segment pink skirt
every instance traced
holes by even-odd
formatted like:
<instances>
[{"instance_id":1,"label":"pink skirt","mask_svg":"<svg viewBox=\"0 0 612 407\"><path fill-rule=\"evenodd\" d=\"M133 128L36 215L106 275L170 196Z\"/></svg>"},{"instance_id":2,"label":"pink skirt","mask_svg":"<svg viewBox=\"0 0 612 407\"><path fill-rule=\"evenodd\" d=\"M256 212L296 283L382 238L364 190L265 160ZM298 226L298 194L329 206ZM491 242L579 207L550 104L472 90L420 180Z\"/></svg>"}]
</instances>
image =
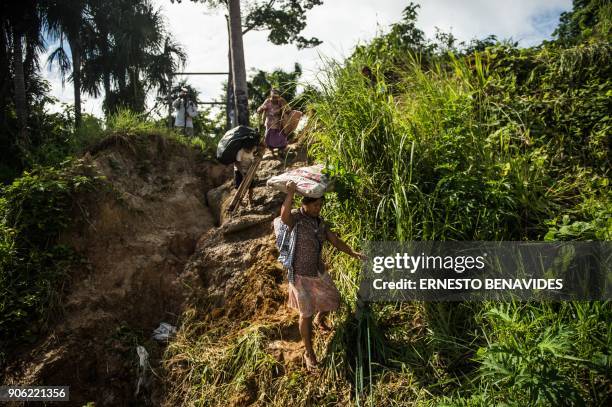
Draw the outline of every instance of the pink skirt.
<instances>
[{"instance_id":1,"label":"pink skirt","mask_svg":"<svg viewBox=\"0 0 612 407\"><path fill-rule=\"evenodd\" d=\"M287 138L283 132L279 129L273 128L268 128L265 134L265 142L268 148L282 148L286 147L288 143Z\"/></svg>"},{"instance_id":2,"label":"pink skirt","mask_svg":"<svg viewBox=\"0 0 612 407\"><path fill-rule=\"evenodd\" d=\"M327 272L318 277L312 277L295 275L295 284L289 284L289 292L288 305L292 308L297 309L302 317L308 318L319 312L336 311L339 307L340 299L340 295L334 283Z\"/></svg>"}]
</instances>

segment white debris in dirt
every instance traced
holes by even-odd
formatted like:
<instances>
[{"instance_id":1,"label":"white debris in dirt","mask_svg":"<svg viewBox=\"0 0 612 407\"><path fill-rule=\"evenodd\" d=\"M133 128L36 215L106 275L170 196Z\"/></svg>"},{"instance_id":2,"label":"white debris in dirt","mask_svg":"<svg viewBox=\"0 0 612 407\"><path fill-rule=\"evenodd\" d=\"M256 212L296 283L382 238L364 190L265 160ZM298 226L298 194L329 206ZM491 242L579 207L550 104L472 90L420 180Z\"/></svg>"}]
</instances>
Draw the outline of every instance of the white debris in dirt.
<instances>
[{"instance_id":1,"label":"white debris in dirt","mask_svg":"<svg viewBox=\"0 0 612 407\"><path fill-rule=\"evenodd\" d=\"M167 341L175 335L178 329L174 326L165 322L161 322L159 327L154 330L152 336L154 340L161 341Z\"/></svg>"},{"instance_id":2,"label":"white debris in dirt","mask_svg":"<svg viewBox=\"0 0 612 407\"><path fill-rule=\"evenodd\" d=\"M139 359L137 388L136 389L135 396L138 396L140 393L141 387L148 387L147 373L149 366L149 355L146 349L143 346L139 345L136 348Z\"/></svg>"}]
</instances>

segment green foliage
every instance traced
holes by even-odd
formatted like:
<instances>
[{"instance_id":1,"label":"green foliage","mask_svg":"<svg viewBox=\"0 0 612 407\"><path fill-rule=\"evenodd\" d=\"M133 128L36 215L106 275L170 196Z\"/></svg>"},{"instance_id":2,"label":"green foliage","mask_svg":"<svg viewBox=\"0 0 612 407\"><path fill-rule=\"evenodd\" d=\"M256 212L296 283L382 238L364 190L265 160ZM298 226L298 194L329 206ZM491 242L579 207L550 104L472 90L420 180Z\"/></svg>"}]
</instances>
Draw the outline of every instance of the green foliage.
<instances>
[{"instance_id":1,"label":"green foliage","mask_svg":"<svg viewBox=\"0 0 612 407\"><path fill-rule=\"evenodd\" d=\"M609 354L611 343L608 322L612 316L612 310L608 303L594 302L568 302L559 304L491 304L482 316L488 345L479 349L477 359L480 363L479 376L485 383L492 383L487 394L491 404L506 403L513 405L601 405L607 397L607 377L611 364Z\"/></svg>"},{"instance_id":2,"label":"green foliage","mask_svg":"<svg viewBox=\"0 0 612 407\"><path fill-rule=\"evenodd\" d=\"M56 167L36 167L2 189L0 197L0 345L0 362L6 357L7 346L21 340L32 341L56 307L69 269L78 260L71 249L57 242L59 234L70 224L74 198L79 193L92 190L98 181L91 168L79 161L67 161Z\"/></svg>"},{"instance_id":3,"label":"green foliage","mask_svg":"<svg viewBox=\"0 0 612 407\"><path fill-rule=\"evenodd\" d=\"M592 41L563 49L553 45L521 50L509 44L490 44L471 55L437 55L409 24L414 18L408 15L404 25L360 48L345 64L330 62L310 106L314 112L309 153L318 161L326 164L335 180L335 192L326 200L324 215L353 246L365 240L610 240L612 204L609 186L610 142L611 47L607 41ZM509 405L606 404L611 345L609 331L610 303L594 302L585 304L573 302L559 305L537 303L524 305L491 303L382 305L373 308L370 322L342 346L359 351L350 372L357 372L357 401L383 405L403 405L393 396L403 384L411 388L401 396L419 405ZM344 298L353 306L360 270L353 260L327 252L329 262L338 271L337 284ZM368 329L377 334L365 344L355 338L364 337ZM385 358L365 356L384 352ZM371 75L364 72L363 67L370 67Z\"/></svg>"},{"instance_id":4,"label":"green foliage","mask_svg":"<svg viewBox=\"0 0 612 407\"><path fill-rule=\"evenodd\" d=\"M562 13L560 17L560 23L553 34L559 43L564 46L576 44L585 40L610 40L612 24L612 4L606 0L574 0L572 10Z\"/></svg>"},{"instance_id":5,"label":"green foliage","mask_svg":"<svg viewBox=\"0 0 612 407\"><path fill-rule=\"evenodd\" d=\"M83 114L80 128L75 129L74 122L74 108L64 103L62 112L45 114L38 116L35 124L36 132L39 136L37 145L32 145L30 149L28 166L40 165L45 166L54 166L74 156L82 153L86 148L100 139L103 135L102 121L93 115Z\"/></svg>"},{"instance_id":6,"label":"green foliage","mask_svg":"<svg viewBox=\"0 0 612 407\"><path fill-rule=\"evenodd\" d=\"M247 84L248 86L250 110L255 111L265 100L269 95L271 89L274 88L279 90L282 97L290 104L296 96L297 88L297 84L302 72L301 66L296 62L293 72L286 72L280 69L270 72L259 70L254 72Z\"/></svg>"},{"instance_id":7,"label":"green foliage","mask_svg":"<svg viewBox=\"0 0 612 407\"><path fill-rule=\"evenodd\" d=\"M210 160L216 160L216 151L218 142L222 135L216 135L215 137L205 136L207 135L189 137L184 135L175 133L170 137L175 141L182 144L192 148L202 153L202 158Z\"/></svg>"},{"instance_id":8,"label":"green foliage","mask_svg":"<svg viewBox=\"0 0 612 407\"><path fill-rule=\"evenodd\" d=\"M109 116L106 124L108 132L122 134L130 136L155 132L162 130L155 123L144 119L142 114L137 113L129 109L119 109L117 112Z\"/></svg>"},{"instance_id":9,"label":"green foliage","mask_svg":"<svg viewBox=\"0 0 612 407\"><path fill-rule=\"evenodd\" d=\"M265 1L254 1L247 3L245 15L245 22L243 32L247 32L251 30L261 31L262 30L269 30L268 39L272 44L279 45L294 43L300 49L312 47L319 45L323 42L315 37L307 38L299 34L306 28L306 12L314 7L323 3L322 0L292 0L283 2Z\"/></svg>"},{"instance_id":10,"label":"green foliage","mask_svg":"<svg viewBox=\"0 0 612 407\"><path fill-rule=\"evenodd\" d=\"M72 156L81 154L86 147L103 137L102 122L93 115L87 114L82 115L81 128L75 129L74 121L74 108L67 104L62 104L62 109L58 112L48 112L47 104L57 102L55 98L41 97L40 101L36 102L31 108L29 118L30 140L26 148L18 149L14 143L12 131L0 135L0 183L7 184L17 177L25 169L29 169L36 165L56 165Z\"/></svg>"},{"instance_id":11,"label":"green foliage","mask_svg":"<svg viewBox=\"0 0 612 407\"><path fill-rule=\"evenodd\" d=\"M276 45L294 44L300 49L317 46L323 42L315 37L307 38L299 34L306 28L306 12L318 5L323 4L322 0L307 0L269 1L252 0L243 4L243 35L250 31L269 31L267 40ZM213 8L227 7L227 0L192 0L190 1L204 3ZM171 2L181 3L183 0L171 0Z\"/></svg>"},{"instance_id":12,"label":"green foliage","mask_svg":"<svg viewBox=\"0 0 612 407\"><path fill-rule=\"evenodd\" d=\"M206 159L214 159L216 154L216 146L223 133L219 131L217 127L213 127L206 115L202 114L201 122L194 120L194 127L198 128L199 132L192 137L183 135L179 129L168 129L166 120L162 119L157 121L147 120L142 114L136 113L128 109L120 109L118 112L110 116L106 123L107 127L104 135L112 137L119 137L136 149L145 148L145 144L149 142L147 136L155 135L169 139L200 151ZM210 131L210 133L205 133L205 131Z\"/></svg>"},{"instance_id":13,"label":"green foliage","mask_svg":"<svg viewBox=\"0 0 612 407\"><path fill-rule=\"evenodd\" d=\"M345 67L334 65L329 67L329 77L320 87L324 90L312 106L317 113L312 154L323 162L327 162L338 179L342 190L349 190L350 201L344 203L346 213L360 213L361 230L368 234L362 238L409 240L414 239L453 239L484 240L542 238L548 229L547 220L558 218L560 209L580 221L588 221L591 215L582 203L596 200L608 209L609 195L599 191L606 181L610 166L607 137L610 121L605 105L611 84L609 80L610 47L606 44L594 44L589 47L556 51L517 51L501 47L467 59L439 60L426 72L415 57L405 62L391 93L384 78L378 74L375 87L359 72L363 65L372 65L367 58L355 58ZM558 72L566 66L569 55L583 63L572 63L562 75ZM347 224L353 222L347 217L334 223ZM371 202L378 202L376 210L368 210Z\"/></svg>"}]
</instances>

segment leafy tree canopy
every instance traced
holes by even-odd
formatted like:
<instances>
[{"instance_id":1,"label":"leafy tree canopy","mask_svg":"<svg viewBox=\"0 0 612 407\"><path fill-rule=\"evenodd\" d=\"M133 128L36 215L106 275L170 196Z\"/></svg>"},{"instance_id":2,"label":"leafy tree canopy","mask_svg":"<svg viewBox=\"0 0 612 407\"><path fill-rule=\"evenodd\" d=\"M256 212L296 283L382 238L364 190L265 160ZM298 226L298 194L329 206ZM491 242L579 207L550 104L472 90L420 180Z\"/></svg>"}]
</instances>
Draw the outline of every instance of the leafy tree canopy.
<instances>
[{"instance_id":1,"label":"leafy tree canopy","mask_svg":"<svg viewBox=\"0 0 612 407\"><path fill-rule=\"evenodd\" d=\"M552 35L557 38L558 42L564 45L572 45L589 38L600 39L610 39L610 33L612 22L612 3L608 0L573 0L573 10L562 13L560 17L560 23Z\"/></svg>"},{"instance_id":2,"label":"leafy tree canopy","mask_svg":"<svg viewBox=\"0 0 612 407\"><path fill-rule=\"evenodd\" d=\"M299 34L306 28L306 12L318 5L324 4L322 0L254 0L246 3L246 7L243 13L243 34L252 31L269 31L268 41L276 45L294 44L300 49L318 46L322 41L315 37L307 38ZM227 0L192 0L190 1L204 3L213 8L227 7ZM171 2L181 3L183 0L171 0Z\"/></svg>"}]
</instances>

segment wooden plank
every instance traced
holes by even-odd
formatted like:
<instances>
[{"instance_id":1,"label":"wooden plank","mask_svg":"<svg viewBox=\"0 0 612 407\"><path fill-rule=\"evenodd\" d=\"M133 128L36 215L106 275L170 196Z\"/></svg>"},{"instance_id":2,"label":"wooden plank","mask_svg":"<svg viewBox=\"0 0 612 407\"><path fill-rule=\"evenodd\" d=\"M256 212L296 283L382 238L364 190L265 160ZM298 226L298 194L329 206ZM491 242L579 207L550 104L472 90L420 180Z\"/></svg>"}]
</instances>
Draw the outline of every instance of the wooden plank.
<instances>
[{"instance_id":1,"label":"wooden plank","mask_svg":"<svg viewBox=\"0 0 612 407\"><path fill-rule=\"evenodd\" d=\"M238 206L238 204L243 198L248 189L248 186L254 178L257 168L262 160L262 156L257 155L255 159L249 168L240 185L233 197L228 208L231 214L234 214Z\"/></svg>"},{"instance_id":2,"label":"wooden plank","mask_svg":"<svg viewBox=\"0 0 612 407\"><path fill-rule=\"evenodd\" d=\"M253 179L257 168L261 159L259 156L253 162L249 168L234 196L228 208L232 216L236 211L239 205L238 205L242 200L248 189L247 185L248 186Z\"/></svg>"}]
</instances>

